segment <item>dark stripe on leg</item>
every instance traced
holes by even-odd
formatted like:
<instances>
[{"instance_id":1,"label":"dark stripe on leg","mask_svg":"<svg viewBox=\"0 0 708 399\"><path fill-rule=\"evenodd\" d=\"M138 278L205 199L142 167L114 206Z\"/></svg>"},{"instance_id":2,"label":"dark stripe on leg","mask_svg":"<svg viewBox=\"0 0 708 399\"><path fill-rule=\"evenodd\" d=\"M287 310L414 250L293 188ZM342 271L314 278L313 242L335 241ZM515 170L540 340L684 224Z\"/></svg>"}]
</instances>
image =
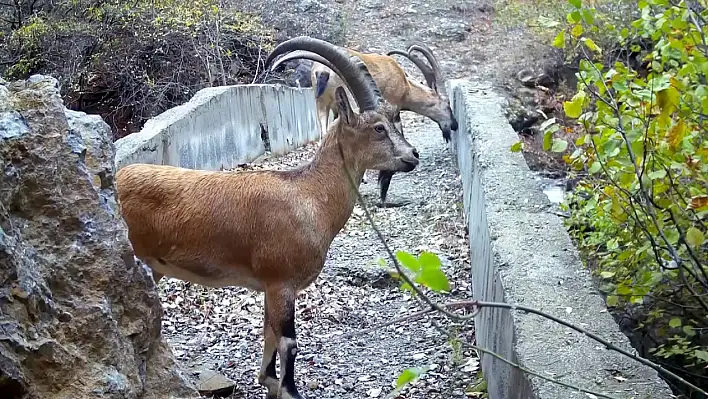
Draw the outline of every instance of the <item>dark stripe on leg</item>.
<instances>
[{"instance_id":1,"label":"dark stripe on leg","mask_svg":"<svg viewBox=\"0 0 708 399\"><path fill-rule=\"evenodd\" d=\"M297 351L297 347L295 325L295 304L294 299L286 301L283 317L281 321L280 329L283 338L287 340L281 340L280 345L286 344L287 348L281 356L281 361L285 364L285 368L281 367L282 373L281 377L282 385L288 392L292 393L296 392L294 377L294 368Z\"/></svg>"}]
</instances>

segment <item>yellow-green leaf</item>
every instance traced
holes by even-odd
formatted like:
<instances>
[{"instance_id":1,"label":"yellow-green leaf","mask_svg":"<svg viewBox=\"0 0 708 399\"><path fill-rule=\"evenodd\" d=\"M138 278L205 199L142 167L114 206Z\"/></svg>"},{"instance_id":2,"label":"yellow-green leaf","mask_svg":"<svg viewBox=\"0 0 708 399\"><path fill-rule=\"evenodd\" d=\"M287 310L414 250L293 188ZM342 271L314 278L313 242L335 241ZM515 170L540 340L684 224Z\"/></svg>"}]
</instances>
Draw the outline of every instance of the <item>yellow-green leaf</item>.
<instances>
[{"instance_id":1,"label":"yellow-green leaf","mask_svg":"<svg viewBox=\"0 0 708 399\"><path fill-rule=\"evenodd\" d=\"M617 306L618 302L618 297L613 295L614 296L608 296L606 300L606 302L607 306L612 307Z\"/></svg>"},{"instance_id":2,"label":"yellow-green leaf","mask_svg":"<svg viewBox=\"0 0 708 399\"><path fill-rule=\"evenodd\" d=\"M416 273L420 271L421 267L417 259L411 254L400 250L395 253L397 259L403 266L412 271Z\"/></svg>"},{"instance_id":3,"label":"yellow-green leaf","mask_svg":"<svg viewBox=\"0 0 708 399\"><path fill-rule=\"evenodd\" d=\"M680 120L670 128L667 137L668 142L671 148L672 149L676 149L681 142L684 138L686 134L686 126L682 119Z\"/></svg>"},{"instance_id":4,"label":"yellow-green leaf","mask_svg":"<svg viewBox=\"0 0 708 399\"><path fill-rule=\"evenodd\" d=\"M616 272L604 271L600 273L600 275L601 277L607 279L612 277L616 274L614 273Z\"/></svg>"},{"instance_id":5,"label":"yellow-green leaf","mask_svg":"<svg viewBox=\"0 0 708 399\"><path fill-rule=\"evenodd\" d=\"M411 382L418 378L421 374L425 372L425 369L417 367L413 367L405 370L400 374L396 381L396 388L398 389Z\"/></svg>"},{"instance_id":6,"label":"yellow-green leaf","mask_svg":"<svg viewBox=\"0 0 708 399\"><path fill-rule=\"evenodd\" d=\"M665 89L660 91L656 94L657 102L657 106L662 110L662 115L667 116L671 114L675 110L679 107L680 103L680 94L676 88L670 86Z\"/></svg>"},{"instance_id":7,"label":"yellow-green leaf","mask_svg":"<svg viewBox=\"0 0 708 399\"><path fill-rule=\"evenodd\" d=\"M544 133L543 143L543 147L544 151L546 151L550 150L553 143L553 132L549 130Z\"/></svg>"},{"instance_id":8,"label":"yellow-green leaf","mask_svg":"<svg viewBox=\"0 0 708 399\"><path fill-rule=\"evenodd\" d=\"M589 25L592 25L594 22L594 17L593 12L588 9L582 9L581 12L582 17L584 21L585 22Z\"/></svg>"},{"instance_id":9,"label":"yellow-green leaf","mask_svg":"<svg viewBox=\"0 0 708 399\"><path fill-rule=\"evenodd\" d=\"M686 240L688 244L694 247L697 247L703 244L705 240L704 234L698 229L694 227L690 227L686 232Z\"/></svg>"},{"instance_id":10,"label":"yellow-green leaf","mask_svg":"<svg viewBox=\"0 0 708 399\"><path fill-rule=\"evenodd\" d=\"M594 174L600 171L602 166L600 162L593 161L593 162L590 166L588 171L590 174Z\"/></svg>"},{"instance_id":11,"label":"yellow-green leaf","mask_svg":"<svg viewBox=\"0 0 708 399\"><path fill-rule=\"evenodd\" d=\"M520 141L519 141L515 143L510 147L511 152L520 152L523 148L523 143Z\"/></svg>"},{"instance_id":12,"label":"yellow-green leaf","mask_svg":"<svg viewBox=\"0 0 708 399\"><path fill-rule=\"evenodd\" d=\"M438 256L431 252L424 251L419 255L418 259L420 264L423 269L441 269L441 262Z\"/></svg>"},{"instance_id":13,"label":"yellow-green leaf","mask_svg":"<svg viewBox=\"0 0 708 399\"><path fill-rule=\"evenodd\" d=\"M582 25L579 23L578 22L571 30L571 34L572 36L577 38L578 37L584 32Z\"/></svg>"},{"instance_id":14,"label":"yellow-green leaf","mask_svg":"<svg viewBox=\"0 0 708 399\"><path fill-rule=\"evenodd\" d=\"M565 112L568 117L576 119L581 115L582 111L582 99L574 99L571 101L564 101L563 106Z\"/></svg>"},{"instance_id":15,"label":"yellow-green leaf","mask_svg":"<svg viewBox=\"0 0 708 399\"><path fill-rule=\"evenodd\" d=\"M567 148L568 144L566 140L560 139L553 139L553 141L551 149L552 152L564 152Z\"/></svg>"},{"instance_id":16,"label":"yellow-green leaf","mask_svg":"<svg viewBox=\"0 0 708 399\"><path fill-rule=\"evenodd\" d=\"M450 287L449 282L447 277L440 269L428 268L424 268L420 273L416 279L416 282L420 283L434 291L438 292L445 291L450 291Z\"/></svg>"},{"instance_id":17,"label":"yellow-green leaf","mask_svg":"<svg viewBox=\"0 0 708 399\"><path fill-rule=\"evenodd\" d=\"M585 37L581 39L581 40L590 50L598 53L602 53L601 49L598 47L592 39Z\"/></svg>"},{"instance_id":18,"label":"yellow-green leaf","mask_svg":"<svg viewBox=\"0 0 708 399\"><path fill-rule=\"evenodd\" d=\"M552 45L557 48L564 48L565 46L565 31L561 30L556 36L553 41Z\"/></svg>"},{"instance_id":19,"label":"yellow-green leaf","mask_svg":"<svg viewBox=\"0 0 708 399\"><path fill-rule=\"evenodd\" d=\"M651 180L660 179L666 177L666 171L662 169L661 170L657 170L652 172L648 174L648 176Z\"/></svg>"},{"instance_id":20,"label":"yellow-green leaf","mask_svg":"<svg viewBox=\"0 0 708 399\"><path fill-rule=\"evenodd\" d=\"M682 322L680 318L676 317L674 318L672 318L669 322L669 326L672 328L677 328L681 326L682 324Z\"/></svg>"}]
</instances>

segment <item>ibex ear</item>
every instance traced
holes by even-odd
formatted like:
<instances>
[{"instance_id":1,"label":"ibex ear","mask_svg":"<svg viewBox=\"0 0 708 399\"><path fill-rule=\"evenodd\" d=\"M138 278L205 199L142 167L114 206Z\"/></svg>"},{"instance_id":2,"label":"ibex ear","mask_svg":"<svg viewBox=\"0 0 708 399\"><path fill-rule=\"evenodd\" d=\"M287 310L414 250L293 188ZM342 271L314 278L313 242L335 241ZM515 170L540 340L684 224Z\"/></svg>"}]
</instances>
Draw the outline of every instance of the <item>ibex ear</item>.
<instances>
[{"instance_id":1,"label":"ibex ear","mask_svg":"<svg viewBox=\"0 0 708 399\"><path fill-rule=\"evenodd\" d=\"M355 117L356 117L352 108L345 90L342 86L338 86L335 91L335 96L340 118L343 118L344 123L351 124L355 121Z\"/></svg>"},{"instance_id":2,"label":"ibex ear","mask_svg":"<svg viewBox=\"0 0 708 399\"><path fill-rule=\"evenodd\" d=\"M400 110L396 109L393 119L393 123L397 130L402 133L402 123L401 119Z\"/></svg>"}]
</instances>

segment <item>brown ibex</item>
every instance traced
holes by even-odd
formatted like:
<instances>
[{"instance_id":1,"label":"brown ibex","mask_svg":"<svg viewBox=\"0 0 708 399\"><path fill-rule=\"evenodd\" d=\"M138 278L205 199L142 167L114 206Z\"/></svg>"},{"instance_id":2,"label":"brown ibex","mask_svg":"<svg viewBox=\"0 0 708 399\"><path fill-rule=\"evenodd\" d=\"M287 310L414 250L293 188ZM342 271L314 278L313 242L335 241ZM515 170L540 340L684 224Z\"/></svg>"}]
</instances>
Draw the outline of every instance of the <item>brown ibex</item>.
<instances>
[{"instance_id":1,"label":"brown ibex","mask_svg":"<svg viewBox=\"0 0 708 399\"><path fill-rule=\"evenodd\" d=\"M297 49L313 52L328 60L349 87L360 111L356 114L343 87L336 89L336 96L339 118L329 128L312 160L306 164L288 171L202 171L162 165L135 164L124 167L116 173L116 184L121 212L128 226L130 240L136 255L151 268L156 283L165 275L212 287L239 286L265 292L264 351L258 380L268 391L268 399L301 399L294 380L294 367L297 350L295 327L295 303L298 292L309 286L320 274L332 241L350 217L357 199L357 190L366 169L410 172L419 162L416 151L395 128L389 119L395 110L382 100L379 90L364 63L326 42L300 37L285 42L276 47L266 60L266 67L280 54ZM279 380L275 368L276 352L281 363Z\"/></svg>"},{"instance_id":2,"label":"brown ibex","mask_svg":"<svg viewBox=\"0 0 708 399\"><path fill-rule=\"evenodd\" d=\"M383 98L399 110L394 116L394 123L399 131L403 132L400 117L400 110L406 110L428 117L437 122L442 131L445 142L449 141L451 131L457 130L458 124L451 110L448 99L439 92L438 88L444 85L440 67L431 49L422 44L414 44L405 52L401 50L392 50L387 54L363 53L347 48L342 49L364 61L381 91ZM338 76L331 76L332 69L323 63L312 65L311 75L312 86L315 91L318 119L323 131L327 129L330 110L334 115L334 119L338 116L334 101L334 90L344 84ZM423 73L427 86L420 83L408 76L392 55L403 55L410 59ZM376 204L383 207L404 205L407 201L396 204L386 202L387 193L394 171L380 171L378 178L380 189L380 202ZM424 55L430 64L430 67L411 52L417 51ZM282 60L283 62L299 57L295 53Z\"/></svg>"}]
</instances>

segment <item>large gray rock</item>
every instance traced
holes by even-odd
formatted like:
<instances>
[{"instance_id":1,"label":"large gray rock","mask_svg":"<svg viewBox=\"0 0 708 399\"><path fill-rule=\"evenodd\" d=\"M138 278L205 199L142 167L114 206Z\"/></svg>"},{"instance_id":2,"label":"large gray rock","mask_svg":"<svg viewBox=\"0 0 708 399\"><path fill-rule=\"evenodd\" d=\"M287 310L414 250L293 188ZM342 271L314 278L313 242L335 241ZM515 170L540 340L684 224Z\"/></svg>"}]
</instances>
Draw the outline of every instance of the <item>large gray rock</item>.
<instances>
[{"instance_id":1,"label":"large gray rock","mask_svg":"<svg viewBox=\"0 0 708 399\"><path fill-rule=\"evenodd\" d=\"M113 146L109 127L100 117L67 110L62 103L55 78L35 75L26 81L8 83L0 81L0 247L0 391L3 397L55 399L110 398L181 398L198 397L197 393L185 379L160 334L162 310L154 283L145 270L135 263L124 224L116 210L113 181Z\"/></svg>"},{"instance_id":2,"label":"large gray rock","mask_svg":"<svg viewBox=\"0 0 708 399\"><path fill-rule=\"evenodd\" d=\"M331 42L338 45L345 44L346 25L341 12L342 7L336 0L263 0L259 1L247 0L234 0L239 10L259 14L264 24L274 28L276 32L276 41L281 42L296 36L306 35Z\"/></svg>"},{"instance_id":3,"label":"large gray rock","mask_svg":"<svg viewBox=\"0 0 708 399\"><path fill-rule=\"evenodd\" d=\"M345 45L346 39L346 22L342 13L342 5L336 0L232 0L239 10L260 15L264 25L274 28L276 42L279 43L296 36L306 35L330 42L337 45ZM283 84L293 87L311 87L310 76L312 62L307 60L294 60L286 63L279 72L269 74L264 83Z\"/></svg>"}]
</instances>

